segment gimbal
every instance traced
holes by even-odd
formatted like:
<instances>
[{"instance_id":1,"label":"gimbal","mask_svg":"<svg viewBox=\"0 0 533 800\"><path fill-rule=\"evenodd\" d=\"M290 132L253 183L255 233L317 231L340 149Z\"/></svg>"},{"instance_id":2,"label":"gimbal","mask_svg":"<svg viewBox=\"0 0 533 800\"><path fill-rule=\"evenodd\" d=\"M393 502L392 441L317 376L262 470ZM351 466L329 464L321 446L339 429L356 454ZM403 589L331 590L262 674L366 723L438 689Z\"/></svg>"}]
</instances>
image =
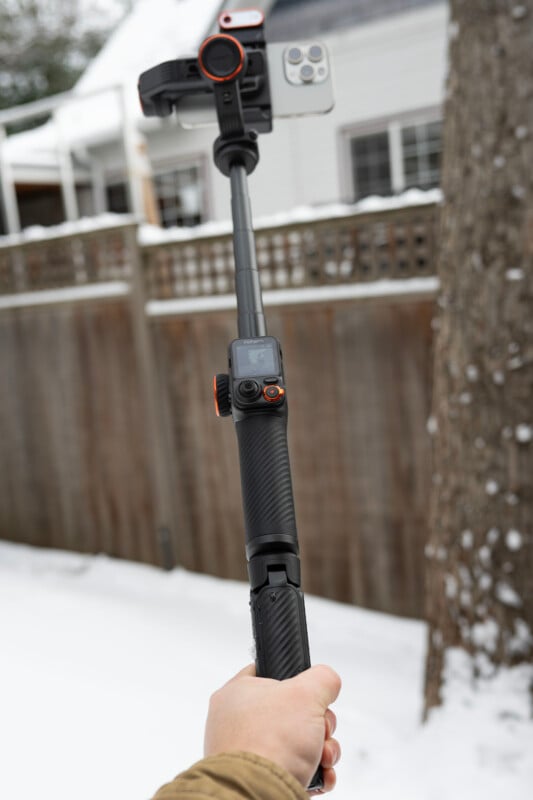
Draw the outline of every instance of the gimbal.
<instances>
[{"instance_id":1,"label":"gimbal","mask_svg":"<svg viewBox=\"0 0 533 800\"><path fill-rule=\"evenodd\" d=\"M214 381L216 409L219 416L233 416L238 440L248 568L251 591L251 608L258 676L282 680L292 677L311 666L303 594L301 589L299 552L287 440L287 395L283 372L281 347L276 339L267 335L257 263L247 180L259 161L258 134L273 129L262 13L247 11L248 23L236 27L232 13L220 16L220 33L206 39L200 47L198 58L166 62L140 75L139 91L145 115L167 116L186 95L214 93L220 133L214 144L214 160L217 167L231 182L234 254L239 337L229 346L229 373L216 375ZM324 786L320 767L309 788L316 789Z\"/></svg>"}]
</instances>

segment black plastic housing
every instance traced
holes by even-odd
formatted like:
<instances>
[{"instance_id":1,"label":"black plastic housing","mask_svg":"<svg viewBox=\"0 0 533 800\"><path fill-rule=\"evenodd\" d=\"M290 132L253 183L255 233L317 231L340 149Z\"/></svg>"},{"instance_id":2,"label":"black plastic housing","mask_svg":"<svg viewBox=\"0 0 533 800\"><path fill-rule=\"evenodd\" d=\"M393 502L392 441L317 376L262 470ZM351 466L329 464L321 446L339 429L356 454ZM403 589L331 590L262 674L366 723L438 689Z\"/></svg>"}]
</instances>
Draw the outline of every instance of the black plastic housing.
<instances>
[{"instance_id":1,"label":"black plastic housing","mask_svg":"<svg viewBox=\"0 0 533 800\"><path fill-rule=\"evenodd\" d=\"M197 57L191 57L164 62L142 73L139 78L138 85L139 97L144 115L149 117L153 116L164 117L170 116L184 97L214 94L213 86L202 76ZM266 50L264 45L255 41L250 43L243 42L247 55L247 66L239 82L243 114L246 130L254 130L259 133L269 133L272 129L272 117L271 100L268 76ZM238 30L231 34L240 39Z\"/></svg>"}]
</instances>

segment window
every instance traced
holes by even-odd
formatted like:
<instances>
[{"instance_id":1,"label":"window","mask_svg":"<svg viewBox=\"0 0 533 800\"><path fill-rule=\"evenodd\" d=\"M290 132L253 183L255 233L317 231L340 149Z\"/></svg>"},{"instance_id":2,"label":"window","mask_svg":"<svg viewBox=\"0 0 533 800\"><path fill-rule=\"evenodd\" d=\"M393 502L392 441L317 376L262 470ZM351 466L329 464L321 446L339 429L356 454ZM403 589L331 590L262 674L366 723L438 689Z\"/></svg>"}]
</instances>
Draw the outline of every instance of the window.
<instances>
[{"instance_id":1,"label":"window","mask_svg":"<svg viewBox=\"0 0 533 800\"><path fill-rule=\"evenodd\" d=\"M161 222L164 227L177 226L193 226L202 222L203 216L203 185L199 166L195 165L154 175L154 187L161 217Z\"/></svg>"},{"instance_id":2,"label":"window","mask_svg":"<svg viewBox=\"0 0 533 800\"><path fill-rule=\"evenodd\" d=\"M354 174L354 182L357 198L363 197L371 194L386 195L392 192L388 136L387 132L364 136L360 136L352 139L351 145Z\"/></svg>"},{"instance_id":3,"label":"window","mask_svg":"<svg viewBox=\"0 0 533 800\"><path fill-rule=\"evenodd\" d=\"M153 177L153 187L162 225L166 227L177 226L193 226L205 221L204 186L202 178L203 172L199 163L187 166L163 171L161 167L155 173ZM117 179L106 185L107 206L108 210L117 213L126 213L130 210L128 185L123 181Z\"/></svg>"},{"instance_id":4,"label":"window","mask_svg":"<svg viewBox=\"0 0 533 800\"><path fill-rule=\"evenodd\" d=\"M110 212L119 213L128 213L129 209L128 194L128 190L125 182L118 182L110 184L106 185L107 208Z\"/></svg>"},{"instance_id":5,"label":"window","mask_svg":"<svg viewBox=\"0 0 533 800\"><path fill-rule=\"evenodd\" d=\"M402 145L403 167L405 182L405 188L415 187L424 188L430 188L438 185L440 172L441 134L441 122L433 122L405 127L402 130Z\"/></svg>"},{"instance_id":6,"label":"window","mask_svg":"<svg viewBox=\"0 0 533 800\"><path fill-rule=\"evenodd\" d=\"M358 135L348 134L351 164L353 195L358 200L370 195L388 195L401 192L412 187L427 189L438 186L440 177L441 133L441 122L437 120L410 123L393 120L374 132Z\"/></svg>"}]
</instances>

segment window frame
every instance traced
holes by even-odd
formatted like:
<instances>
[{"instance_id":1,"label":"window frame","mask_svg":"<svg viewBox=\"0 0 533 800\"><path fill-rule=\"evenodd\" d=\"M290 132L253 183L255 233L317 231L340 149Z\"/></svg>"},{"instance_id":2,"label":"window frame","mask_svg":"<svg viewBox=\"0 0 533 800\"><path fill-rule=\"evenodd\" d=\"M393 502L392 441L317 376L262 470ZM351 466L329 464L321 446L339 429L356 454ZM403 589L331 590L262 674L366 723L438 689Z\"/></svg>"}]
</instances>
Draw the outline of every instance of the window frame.
<instances>
[{"instance_id":1,"label":"window frame","mask_svg":"<svg viewBox=\"0 0 533 800\"><path fill-rule=\"evenodd\" d=\"M192 153L187 156L155 158L151 163L151 176L153 181L157 175L188 169L194 167L198 169L201 186L202 225L212 219L212 194L209 183L210 177L208 166L209 161L205 153ZM123 170L114 169L105 171L104 182L104 190L107 199L107 188L114 185L124 184L128 193L128 186L126 174ZM154 195L156 202L158 200L154 184Z\"/></svg>"},{"instance_id":2,"label":"window frame","mask_svg":"<svg viewBox=\"0 0 533 800\"><path fill-rule=\"evenodd\" d=\"M157 158L152 161L151 168L152 178L154 181L154 192L156 203L158 200L157 193L155 189L155 178L164 174L179 171L183 171L193 168L197 168L201 185L201 194L200 192L202 217L200 224L203 224L211 219L211 205L210 201L211 193L208 188L208 159L204 153L198 153L185 156L165 158Z\"/></svg>"},{"instance_id":3,"label":"window frame","mask_svg":"<svg viewBox=\"0 0 533 800\"><path fill-rule=\"evenodd\" d=\"M339 161L339 177L342 201L351 204L356 202L355 170L352 160L351 142L353 138L387 132L388 136L392 195L401 193L406 190L402 142L402 128L424 124L443 121L443 110L441 105L437 105L357 123L347 125L340 128L339 143L340 156Z\"/></svg>"}]
</instances>

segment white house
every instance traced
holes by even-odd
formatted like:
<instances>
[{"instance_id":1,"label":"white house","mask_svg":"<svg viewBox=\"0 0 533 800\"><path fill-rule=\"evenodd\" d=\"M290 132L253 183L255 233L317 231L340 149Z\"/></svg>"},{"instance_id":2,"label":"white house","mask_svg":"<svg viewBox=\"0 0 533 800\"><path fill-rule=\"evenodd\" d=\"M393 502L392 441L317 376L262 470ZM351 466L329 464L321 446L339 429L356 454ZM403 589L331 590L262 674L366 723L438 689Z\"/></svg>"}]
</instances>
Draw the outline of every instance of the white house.
<instances>
[{"instance_id":1,"label":"white house","mask_svg":"<svg viewBox=\"0 0 533 800\"><path fill-rule=\"evenodd\" d=\"M278 41L319 40L327 44L334 73L335 107L328 115L275 120L273 133L260 137L261 162L249 180L255 215L267 215L297 206L352 201L371 194L394 194L413 186L427 188L438 185L442 106L445 79L448 7L445 0L257 0L252 4L265 10L269 39ZM215 29L219 11L249 4L214 0L139 0L46 125L8 138L1 147L0 166L5 198L7 185L16 186L20 225L50 224L81 215L130 210L153 220L155 212L148 199L154 199L162 225L190 225L205 221L226 219L230 216L227 180L215 169L211 155L216 128L182 129L174 119L145 119L140 112L136 87L139 73L165 60L195 54L202 39Z\"/></svg>"}]
</instances>

